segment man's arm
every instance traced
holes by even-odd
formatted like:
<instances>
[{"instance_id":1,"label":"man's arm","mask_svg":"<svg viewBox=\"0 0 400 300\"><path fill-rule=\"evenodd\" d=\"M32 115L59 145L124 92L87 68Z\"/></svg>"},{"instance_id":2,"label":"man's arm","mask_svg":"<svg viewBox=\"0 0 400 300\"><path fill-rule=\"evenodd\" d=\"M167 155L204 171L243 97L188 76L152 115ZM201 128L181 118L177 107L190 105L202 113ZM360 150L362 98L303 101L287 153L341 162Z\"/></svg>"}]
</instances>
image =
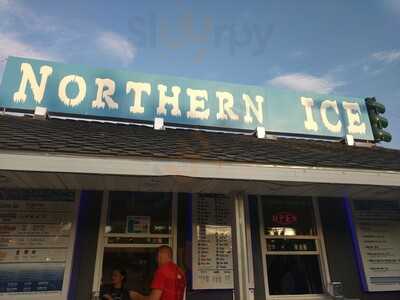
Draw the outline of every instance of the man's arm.
<instances>
[{"instance_id":1,"label":"man's arm","mask_svg":"<svg viewBox=\"0 0 400 300\"><path fill-rule=\"evenodd\" d=\"M133 292L135 291L130 292L130 296L131 300L161 300L162 290L158 289L152 289L152 290L149 296L145 296L137 292Z\"/></svg>"}]
</instances>

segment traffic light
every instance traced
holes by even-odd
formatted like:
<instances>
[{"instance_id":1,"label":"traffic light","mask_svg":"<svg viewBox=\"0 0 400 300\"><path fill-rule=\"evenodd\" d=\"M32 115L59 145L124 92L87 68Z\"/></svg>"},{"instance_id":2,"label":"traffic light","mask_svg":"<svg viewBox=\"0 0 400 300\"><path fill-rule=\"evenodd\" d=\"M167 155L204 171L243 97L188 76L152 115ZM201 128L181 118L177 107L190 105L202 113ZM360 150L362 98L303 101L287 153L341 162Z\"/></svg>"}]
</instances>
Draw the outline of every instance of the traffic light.
<instances>
[{"instance_id":1,"label":"traffic light","mask_svg":"<svg viewBox=\"0 0 400 300\"><path fill-rule=\"evenodd\" d=\"M376 101L375 97L371 97L365 99L368 112L370 120L375 141L378 142L383 141L390 142L392 138L392 134L382 129L388 127L388 120L384 117L380 115L385 113L385 106L382 104Z\"/></svg>"}]
</instances>

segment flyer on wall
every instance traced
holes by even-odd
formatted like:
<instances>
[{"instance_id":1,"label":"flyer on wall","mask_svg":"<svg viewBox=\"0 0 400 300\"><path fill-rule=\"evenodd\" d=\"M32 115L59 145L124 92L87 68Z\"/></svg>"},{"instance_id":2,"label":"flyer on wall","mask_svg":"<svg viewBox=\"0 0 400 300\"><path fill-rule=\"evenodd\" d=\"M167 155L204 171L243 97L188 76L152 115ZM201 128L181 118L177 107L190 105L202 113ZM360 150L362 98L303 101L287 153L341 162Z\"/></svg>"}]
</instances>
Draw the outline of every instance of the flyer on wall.
<instances>
[{"instance_id":1,"label":"flyer on wall","mask_svg":"<svg viewBox=\"0 0 400 300\"><path fill-rule=\"evenodd\" d=\"M361 260L360 264L363 275L362 281L365 289L370 292L387 291L400 291L400 200L381 200L377 201L367 200L352 200L352 207L353 224L355 231L358 244L357 246Z\"/></svg>"},{"instance_id":2,"label":"flyer on wall","mask_svg":"<svg viewBox=\"0 0 400 300\"><path fill-rule=\"evenodd\" d=\"M69 255L72 250L73 240L72 226L75 215L75 192L51 191L47 192L43 191L30 192L18 191L3 192L0 197L0 298L27 295L62 295Z\"/></svg>"},{"instance_id":3,"label":"flyer on wall","mask_svg":"<svg viewBox=\"0 0 400 300\"><path fill-rule=\"evenodd\" d=\"M232 212L228 199L225 195L203 194L198 194L193 196L192 217L192 235L193 239L192 256L193 268L192 272L193 276L193 289L233 289L232 237L231 220Z\"/></svg>"},{"instance_id":4,"label":"flyer on wall","mask_svg":"<svg viewBox=\"0 0 400 300\"><path fill-rule=\"evenodd\" d=\"M150 226L151 220L150 216L127 216L126 229L126 233L149 234L150 230Z\"/></svg>"}]
</instances>

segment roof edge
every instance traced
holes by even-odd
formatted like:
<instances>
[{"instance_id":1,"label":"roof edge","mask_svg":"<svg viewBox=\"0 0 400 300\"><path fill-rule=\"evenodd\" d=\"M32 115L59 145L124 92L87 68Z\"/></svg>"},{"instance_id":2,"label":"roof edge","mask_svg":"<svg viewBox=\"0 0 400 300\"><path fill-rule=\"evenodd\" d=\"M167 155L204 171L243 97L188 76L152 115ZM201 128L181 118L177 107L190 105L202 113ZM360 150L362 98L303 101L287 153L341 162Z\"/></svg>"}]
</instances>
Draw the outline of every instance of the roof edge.
<instances>
[{"instance_id":1,"label":"roof edge","mask_svg":"<svg viewBox=\"0 0 400 300\"><path fill-rule=\"evenodd\" d=\"M183 176L197 178L205 178L241 180L274 181L344 184L387 186L400 186L400 171L395 171L359 169L299 166L272 165L234 162L207 161L195 160L150 159L142 158L124 158L63 155L28 153L7 152L1 151L0 156L0 170L38 172L70 173L133 176Z\"/></svg>"}]
</instances>

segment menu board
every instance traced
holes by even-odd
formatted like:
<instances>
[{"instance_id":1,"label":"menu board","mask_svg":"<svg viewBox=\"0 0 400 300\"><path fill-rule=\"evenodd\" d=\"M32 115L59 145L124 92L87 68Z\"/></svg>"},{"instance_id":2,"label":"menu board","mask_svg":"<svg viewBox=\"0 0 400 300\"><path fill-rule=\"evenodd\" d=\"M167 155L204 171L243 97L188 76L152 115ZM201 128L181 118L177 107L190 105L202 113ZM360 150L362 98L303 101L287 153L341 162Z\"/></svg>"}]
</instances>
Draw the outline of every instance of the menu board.
<instances>
[{"instance_id":1,"label":"menu board","mask_svg":"<svg viewBox=\"0 0 400 300\"><path fill-rule=\"evenodd\" d=\"M358 250L361 258L362 268L362 273L364 273L363 283L366 290L371 292L378 291L400 291L400 201L376 200L378 201L352 200L352 212L355 231L358 243Z\"/></svg>"},{"instance_id":2,"label":"menu board","mask_svg":"<svg viewBox=\"0 0 400 300\"><path fill-rule=\"evenodd\" d=\"M72 249L73 242L72 226L75 215L75 193L62 191L32 191L28 192L20 191L8 192L1 191L0 196L0 298L4 297L8 299L12 295L40 295L62 293L68 256Z\"/></svg>"},{"instance_id":3,"label":"menu board","mask_svg":"<svg viewBox=\"0 0 400 300\"><path fill-rule=\"evenodd\" d=\"M206 194L193 194L192 215L192 230L193 242L192 251L193 265L192 270L193 284L192 289L233 289L232 239L232 211L229 197L224 195Z\"/></svg>"}]
</instances>

